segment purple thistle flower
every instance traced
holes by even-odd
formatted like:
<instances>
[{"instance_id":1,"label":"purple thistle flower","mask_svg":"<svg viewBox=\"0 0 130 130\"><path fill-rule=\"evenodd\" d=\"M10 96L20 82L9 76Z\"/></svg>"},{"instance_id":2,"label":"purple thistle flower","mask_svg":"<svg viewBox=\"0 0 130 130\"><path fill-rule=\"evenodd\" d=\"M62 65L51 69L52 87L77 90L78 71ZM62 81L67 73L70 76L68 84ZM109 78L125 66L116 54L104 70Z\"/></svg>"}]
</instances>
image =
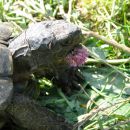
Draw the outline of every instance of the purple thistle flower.
<instances>
[{"instance_id":1,"label":"purple thistle flower","mask_svg":"<svg viewBox=\"0 0 130 130\"><path fill-rule=\"evenodd\" d=\"M70 53L66 56L66 60L68 64L72 67L78 67L84 64L87 57L88 57L88 53L86 48L84 47L77 48L79 47L76 48Z\"/></svg>"}]
</instances>

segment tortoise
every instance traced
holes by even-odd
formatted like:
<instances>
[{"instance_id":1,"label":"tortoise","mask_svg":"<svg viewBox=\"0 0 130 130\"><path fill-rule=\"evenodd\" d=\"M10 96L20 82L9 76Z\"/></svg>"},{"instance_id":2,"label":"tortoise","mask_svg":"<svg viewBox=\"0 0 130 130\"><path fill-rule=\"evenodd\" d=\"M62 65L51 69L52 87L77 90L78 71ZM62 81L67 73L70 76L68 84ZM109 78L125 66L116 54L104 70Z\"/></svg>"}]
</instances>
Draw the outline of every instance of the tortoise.
<instances>
[{"instance_id":1,"label":"tortoise","mask_svg":"<svg viewBox=\"0 0 130 130\"><path fill-rule=\"evenodd\" d=\"M0 90L1 88L0 95L0 107L1 109L0 114L1 120L0 125L1 129L5 122L10 123L11 121L11 126L15 126L22 129L33 130L51 130L55 128L55 130L72 130L72 125L66 122L62 117L57 115L49 109L42 107L35 101L24 95L21 91L17 91L17 88L19 88L19 84L24 87L24 83L29 80L32 73L39 77L44 76L50 79L53 79L53 83L55 84L67 86L67 88L62 86L63 91L69 90L75 86L76 86L77 79L83 80L82 76L77 75L77 68L84 63L85 59L88 55L86 50L83 46L79 44L81 41L81 30L76 26L63 20L50 20L46 21L43 21L32 25L18 36L13 39L9 41L11 34L10 30L8 29L6 25L2 24L0 26L0 43L1 41L0 48L1 48L0 55L0 77L1 75L0 84ZM8 128L4 127L3 130Z\"/></svg>"}]
</instances>

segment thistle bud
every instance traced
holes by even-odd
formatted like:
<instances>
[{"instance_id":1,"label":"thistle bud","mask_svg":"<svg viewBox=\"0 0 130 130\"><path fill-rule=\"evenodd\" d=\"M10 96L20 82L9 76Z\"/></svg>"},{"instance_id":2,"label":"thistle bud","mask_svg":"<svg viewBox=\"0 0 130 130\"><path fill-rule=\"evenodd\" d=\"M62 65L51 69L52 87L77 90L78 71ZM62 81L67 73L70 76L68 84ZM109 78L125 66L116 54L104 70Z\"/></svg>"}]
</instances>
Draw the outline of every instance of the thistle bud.
<instances>
[{"instance_id":1,"label":"thistle bud","mask_svg":"<svg viewBox=\"0 0 130 130\"><path fill-rule=\"evenodd\" d=\"M88 53L86 48L84 47L78 47L80 48L77 47L75 48L74 49L74 50L66 56L66 62L72 67L78 67L82 66L85 62L87 57L88 57Z\"/></svg>"}]
</instances>

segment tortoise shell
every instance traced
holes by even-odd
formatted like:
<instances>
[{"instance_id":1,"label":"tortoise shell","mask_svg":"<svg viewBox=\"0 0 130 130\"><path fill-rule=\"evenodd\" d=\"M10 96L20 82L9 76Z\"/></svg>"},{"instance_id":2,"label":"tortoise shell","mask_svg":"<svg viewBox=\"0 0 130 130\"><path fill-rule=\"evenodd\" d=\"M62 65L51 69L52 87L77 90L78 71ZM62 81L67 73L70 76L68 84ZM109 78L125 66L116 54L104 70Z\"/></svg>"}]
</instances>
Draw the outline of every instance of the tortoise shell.
<instances>
[{"instance_id":1,"label":"tortoise shell","mask_svg":"<svg viewBox=\"0 0 130 130\"><path fill-rule=\"evenodd\" d=\"M0 43L3 44L7 45L7 42L10 38L12 34L12 32L8 24L4 23L0 23Z\"/></svg>"}]
</instances>

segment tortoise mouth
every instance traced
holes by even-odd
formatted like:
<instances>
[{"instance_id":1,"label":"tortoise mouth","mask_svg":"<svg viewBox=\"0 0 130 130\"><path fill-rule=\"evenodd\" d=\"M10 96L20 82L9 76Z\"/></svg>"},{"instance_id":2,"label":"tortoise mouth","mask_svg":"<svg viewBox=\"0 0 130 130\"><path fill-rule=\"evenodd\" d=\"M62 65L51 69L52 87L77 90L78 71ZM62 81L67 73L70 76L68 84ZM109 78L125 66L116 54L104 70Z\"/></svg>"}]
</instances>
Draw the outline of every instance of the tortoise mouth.
<instances>
[{"instance_id":1,"label":"tortoise mouth","mask_svg":"<svg viewBox=\"0 0 130 130\"><path fill-rule=\"evenodd\" d=\"M79 46L76 46L72 49L74 50L70 50L72 51L70 52L66 55L65 60L70 67L78 67L82 66L85 62L88 56L88 52L85 46L81 45L77 45Z\"/></svg>"}]
</instances>

